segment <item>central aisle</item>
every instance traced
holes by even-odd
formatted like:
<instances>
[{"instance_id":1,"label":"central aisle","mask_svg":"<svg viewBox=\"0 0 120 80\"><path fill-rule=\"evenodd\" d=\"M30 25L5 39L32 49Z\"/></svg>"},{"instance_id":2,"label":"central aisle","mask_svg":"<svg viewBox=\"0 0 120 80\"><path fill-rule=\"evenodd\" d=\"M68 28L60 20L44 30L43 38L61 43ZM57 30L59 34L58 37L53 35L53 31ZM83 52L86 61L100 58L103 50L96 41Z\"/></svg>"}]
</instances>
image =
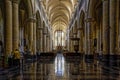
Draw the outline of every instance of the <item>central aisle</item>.
<instances>
[{"instance_id":1,"label":"central aisle","mask_svg":"<svg viewBox=\"0 0 120 80\"><path fill-rule=\"evenodd\" d=\"M119 75L120 71L118 66L118 69L116 66L116 68L104 66L103 64L96 60L92 63L86 63L84 57L83 58L79 63L71 62L71 63L66 60L64 56L60 53L59 52L54 60L55 61L49 62L44 60L49 60L48 57L44 57L43 60L44 61L39 61L32 63L27 64L24 68L20 70L20 74L7 79L14 80L119 80ZM73 57L72 58L73 60Z\"/></svg>"}]
</instances>

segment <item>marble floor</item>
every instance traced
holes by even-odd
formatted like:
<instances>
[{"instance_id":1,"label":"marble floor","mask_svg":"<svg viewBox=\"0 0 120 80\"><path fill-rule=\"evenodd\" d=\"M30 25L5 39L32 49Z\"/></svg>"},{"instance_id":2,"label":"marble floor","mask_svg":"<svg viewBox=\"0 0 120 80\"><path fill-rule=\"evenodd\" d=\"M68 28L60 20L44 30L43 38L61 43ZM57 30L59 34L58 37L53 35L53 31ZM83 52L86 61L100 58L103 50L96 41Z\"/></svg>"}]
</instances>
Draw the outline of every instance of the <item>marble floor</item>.
<instances>
[{"instance_id":1,"label":"marble floor","mask_svg":"<svg viewBox=\"0 0 120 80\"><path fill-rule=\"evenodd\" d=\"M63 58L64 59L60 58L55 59L55 61L51 62L42 62L38 60L37 62L27 64L23 67L20 67L20 70L16 69L13 73L8 73L10 74L5 76L5 75L1 78L0 79L1 80L120 80L120 66L116 67L103 66L103 64L96 60L95 59L94 63L87 63L84 61L84 57L80 62L81 63L71 63L67 62L65 58L63 57L65 56L62 56ZM10 75L15 74L12 76Z\"/></svg>"}]
</instances>

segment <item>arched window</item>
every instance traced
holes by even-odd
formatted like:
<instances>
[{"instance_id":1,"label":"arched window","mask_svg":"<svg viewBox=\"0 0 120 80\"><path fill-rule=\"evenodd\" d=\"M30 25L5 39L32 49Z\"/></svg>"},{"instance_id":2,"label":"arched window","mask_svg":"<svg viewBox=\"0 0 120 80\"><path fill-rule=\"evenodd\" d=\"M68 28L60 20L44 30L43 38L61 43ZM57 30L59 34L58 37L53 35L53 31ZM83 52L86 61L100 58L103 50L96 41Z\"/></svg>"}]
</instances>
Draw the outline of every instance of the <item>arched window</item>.
<instances>
[{"instance_id":1,"label":"arched window","mask_svg":"<svg viewBox=\"0 0 120 80\"><path fill-rule=\"evenodd\" d=\"M64 63L64 58L63 54L59 53L56 55L55 62L55 72L56 76L63 76L64 72L64 67L65 61Z\"/></svg>"},{"instance_id":2,"label":"arched window","mask_svg":"<svg viewBox=\"0 0 120 80\"><path fill-rule=\"evenodd\" d=\"M59 45L61 46L65 46L65 35L63 31L59 30L55 32L55 41L54 39L55 43L55 47Z\"/></svg>"}]
</instances>

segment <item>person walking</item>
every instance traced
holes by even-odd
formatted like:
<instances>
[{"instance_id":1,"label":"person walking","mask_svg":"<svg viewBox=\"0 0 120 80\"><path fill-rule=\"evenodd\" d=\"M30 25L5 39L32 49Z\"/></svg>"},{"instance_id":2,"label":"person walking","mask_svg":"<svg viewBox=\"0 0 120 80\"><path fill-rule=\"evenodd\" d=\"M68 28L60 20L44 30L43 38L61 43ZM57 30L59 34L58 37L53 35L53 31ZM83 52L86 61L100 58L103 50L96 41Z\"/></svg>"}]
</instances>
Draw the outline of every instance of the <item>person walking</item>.
<instances>
[{"instance_id":1,"label":"person walking","mask_svg":"<svg viewBox=\"0 0 120 80\"><path fill-rule=\"evenodd\" d=\"M14 60L15 66L19 66L20 68L20 57L21 57L20 53L18 49L17 48L14 52Z\"/></svg>"}]
</instances>

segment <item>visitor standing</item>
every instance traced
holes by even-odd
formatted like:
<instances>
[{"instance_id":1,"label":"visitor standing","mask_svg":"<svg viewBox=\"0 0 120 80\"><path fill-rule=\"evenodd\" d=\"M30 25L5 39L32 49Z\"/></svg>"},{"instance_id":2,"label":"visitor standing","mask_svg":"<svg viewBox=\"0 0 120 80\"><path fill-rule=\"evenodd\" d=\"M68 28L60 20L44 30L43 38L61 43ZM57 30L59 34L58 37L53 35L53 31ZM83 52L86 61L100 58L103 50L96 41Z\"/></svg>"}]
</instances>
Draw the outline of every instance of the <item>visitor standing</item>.
<instances>
[{"instance_id":1,"label":"visitor standing","mask_svg":"<svg viewBox=\"0 0 120 80\"><path fill-rule=\"evenodd\" d=\"M21 57L20 53L18 49L17 48L14 52L14 62L15 66L20 66L20 57Z\"/></svg>"}]
</instances>

